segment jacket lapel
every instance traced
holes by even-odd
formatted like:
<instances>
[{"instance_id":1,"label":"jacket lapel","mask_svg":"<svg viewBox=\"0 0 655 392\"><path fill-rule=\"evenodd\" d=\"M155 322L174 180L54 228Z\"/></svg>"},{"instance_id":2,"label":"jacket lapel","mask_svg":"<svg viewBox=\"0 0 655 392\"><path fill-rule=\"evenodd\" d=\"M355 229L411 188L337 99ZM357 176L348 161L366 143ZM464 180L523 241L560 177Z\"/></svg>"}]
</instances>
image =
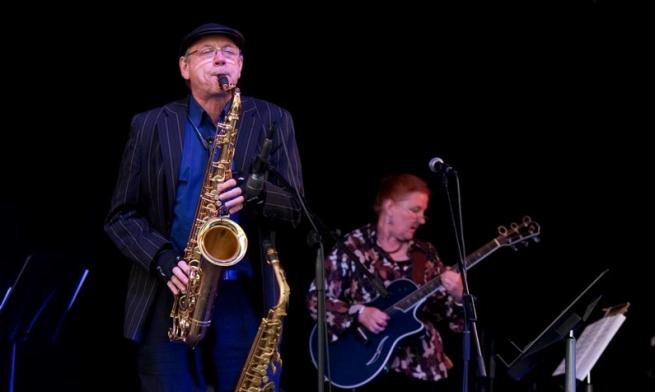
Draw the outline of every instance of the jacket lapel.
<instances>
[{"instance_id":1,"label":"jacket lapel","mask_svg":"<svg viewBox=\"0 0 655 392\"><path fill-rule=\"evenodd\" d=\"M167 105L163 108L162 115L158 120L157 125L158 136L161 142L162 156L165 172L167 196L169 201L175 200L175 194L178 178L178 174L182 155L184 132L184 124L188 107L187 100L182 100Z\"/></svg>"}]
</instances>

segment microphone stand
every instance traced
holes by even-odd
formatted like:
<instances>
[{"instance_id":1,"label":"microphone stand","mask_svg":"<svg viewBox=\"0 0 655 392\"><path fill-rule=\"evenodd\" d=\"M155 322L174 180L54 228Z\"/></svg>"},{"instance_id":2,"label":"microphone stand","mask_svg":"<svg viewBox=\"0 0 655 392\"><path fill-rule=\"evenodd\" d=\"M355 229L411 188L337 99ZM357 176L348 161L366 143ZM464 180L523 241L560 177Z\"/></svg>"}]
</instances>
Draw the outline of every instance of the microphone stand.
<instances>
[{"instance_id":1,"label":"microphone stand","mask_svg":"<svg viewBox=\"0 0 655 392\"><path fill-rule=\"evenodd\" d=\"M323 242L316 228L309 232L307 240L309 247L316 247L315 276L318 303L317 306L317 370L318 374L317 379L318 380L317 391L322 392L324 389L324 380L326 336L326 320L325 297L325 278L323 261L324 259L324 251Z\"/></svg>"},{"instance_id":2,"label":"microphone stand","mask_svg":"<svg viewBox=\"0 0 655 392\"><path fill-rule=\"evenodd\" d=\"M459 254L458 263L463 285L464 319L463 344L462 392L468 392L470 351L470 342L472 333L476 352L476 358L478 366L478 373L481 378L487 378L486 370L477 328L477 313L475 308L474 299L470 292L468 283L466 267L464 261L466 253L463 232L463 224L462 220L459 182L459 178L456 171L453 169L447 172L444 172L442 178L448 201L449 213L455 234L456 242ZM447 173L452 173L455 177L457 182L458 210L459 226L457 225L447 177Z\"/></svg>"},{"instance_id":3,"label":"microphone stand","mask_svg":"<svg viewBox=\"0 0 655 392\"><path fill-rule=\"evenodd\" d=\"M338 231L331 231L320 219L320 218L307 207L304 202L300 202L312 228L309 233L307 238L307 242L310 247L316 248L315 279L317 294L317 370L317 392L323 392L326 376L325 378L326 359L329 359L329 353L326 349L327 345L326 311L325 300L325 276L323 236L327 237L333 242L338 244Z\"/></svg>"},{"instance_id":4,"label":"microphone stand","mask_svg":"<svg viewBox=\"0 0 655 392\"><path fill-rule=\"evenodd\" d=\"M311 227L307 237L307 244L311 247L316 249L315 276L315 280L317 291L317 373L317 392L323 392L325 381L325 361L329 354L326 350L327 344L326 314L325 299L325 277L323 235L327 236L333 242L338 243L338 231L332 231L321 221L319 217L308 208L300 192L294 187L274 168L269 166L268 171L274 175L284 186L290 190L290 194L294 195L307 219Z\"/></svg>"}]
</instances>

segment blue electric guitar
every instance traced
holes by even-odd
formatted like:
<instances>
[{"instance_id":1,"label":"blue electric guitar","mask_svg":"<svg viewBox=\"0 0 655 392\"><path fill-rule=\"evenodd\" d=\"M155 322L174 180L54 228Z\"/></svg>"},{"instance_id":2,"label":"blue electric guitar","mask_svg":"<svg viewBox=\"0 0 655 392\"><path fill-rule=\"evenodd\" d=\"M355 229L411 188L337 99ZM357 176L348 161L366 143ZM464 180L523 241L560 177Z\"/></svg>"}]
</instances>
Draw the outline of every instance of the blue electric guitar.
<instances>
[{"instance_id":1,"label":"blue electric guitar","mask_svg":"<svg viewBox=\"0 0 655 392\"><path fill-rule=\"evenodd\" d=\"M417 309L427 298L438 290L441 284L438 276L420 287L409 279L399 279L390 283L387 288L389 295L385 298L380 297L368 304L386 312L390 317L385 330L377 335L369 332L364 327L356 325L344 331L337 341L328 344L329 358L325 362L328 367L325 371L326 379L336 386L342 388L354 388L368 383L384 368L398 342L406 337L420 332L424 327L416 315ZM520 224L512 223L509 228L502 226L498 227L499 235L467 257L464 264L467 271L500 247L509 246L517 250L516 244L520 243L527 244L529 239L537 240L540 233L540 225L526 216ZM317 326L311 332L309 346L313 363L317 367Z\"/></svg>"}]
</instances>

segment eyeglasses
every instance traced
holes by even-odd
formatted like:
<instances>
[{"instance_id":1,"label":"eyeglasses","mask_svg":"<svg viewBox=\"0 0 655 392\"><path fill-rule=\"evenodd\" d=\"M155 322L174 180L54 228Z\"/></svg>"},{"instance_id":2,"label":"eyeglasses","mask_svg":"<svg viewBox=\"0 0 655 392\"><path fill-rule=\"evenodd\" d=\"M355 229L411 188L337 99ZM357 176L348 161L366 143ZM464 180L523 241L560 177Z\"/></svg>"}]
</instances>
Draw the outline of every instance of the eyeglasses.
<instances>
[{"instance_id":1,"label":"eyeglasses","mask_svg":"<svg viewBox=\"0 0 655 392\"><path fill-rule=\"evenodd\" d=\"M425 221L429 220L428 219L428 218L425 214L425 210L419 207L415 207L411 208L407 207L406 210L412 214L420 219L422 219Z\"/></svg>"},{"instance_id":2,"label":"eyeglasses","mask_svg":"<svg viewBox=\"0 0 655 392\"><path fill-rule=\"evenodd\" d=\"M226 46L218 48L210 46L206 46L186 53L186 56L197 54L199 58L204 59L213 59L219 51L225 59L234 60L239 56L239 50L232 46Z\"/></svg>"}]
</instances>

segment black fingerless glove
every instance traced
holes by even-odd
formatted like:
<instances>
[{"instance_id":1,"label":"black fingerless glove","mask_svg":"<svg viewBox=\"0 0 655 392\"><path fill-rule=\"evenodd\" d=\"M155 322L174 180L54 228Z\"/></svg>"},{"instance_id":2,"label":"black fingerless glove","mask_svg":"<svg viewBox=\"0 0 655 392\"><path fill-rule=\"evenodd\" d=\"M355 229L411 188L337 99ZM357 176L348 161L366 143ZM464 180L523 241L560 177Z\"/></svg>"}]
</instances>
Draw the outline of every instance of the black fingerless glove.
<instances>
[{"instance_id":1,"label":"black fingerless glove","mask_svg":"<svg viewBox=\"0 0 655 392\"><path fill-rule=\"evenodd\" d=\"M266 195L266 183L262 183L262 189L255 191L247 188L248 183L247 181L243 181L238 185L241 189L244 200L244 206L251 207L260 207L264 202Z\"/></svg>"},{"instance_id":2,"label":"black fingerless glove","mask_svg":"<svg viewBox=\"0 0 655 392\"><path fill-rule=\"evenodd\" d=\"M163 283L167 283L173 275L173 268L177 265L178 259L176 253L173 249L168 248L164 248L158 252L153 263L156 274Z\"/></svg>"}]
</instances>

